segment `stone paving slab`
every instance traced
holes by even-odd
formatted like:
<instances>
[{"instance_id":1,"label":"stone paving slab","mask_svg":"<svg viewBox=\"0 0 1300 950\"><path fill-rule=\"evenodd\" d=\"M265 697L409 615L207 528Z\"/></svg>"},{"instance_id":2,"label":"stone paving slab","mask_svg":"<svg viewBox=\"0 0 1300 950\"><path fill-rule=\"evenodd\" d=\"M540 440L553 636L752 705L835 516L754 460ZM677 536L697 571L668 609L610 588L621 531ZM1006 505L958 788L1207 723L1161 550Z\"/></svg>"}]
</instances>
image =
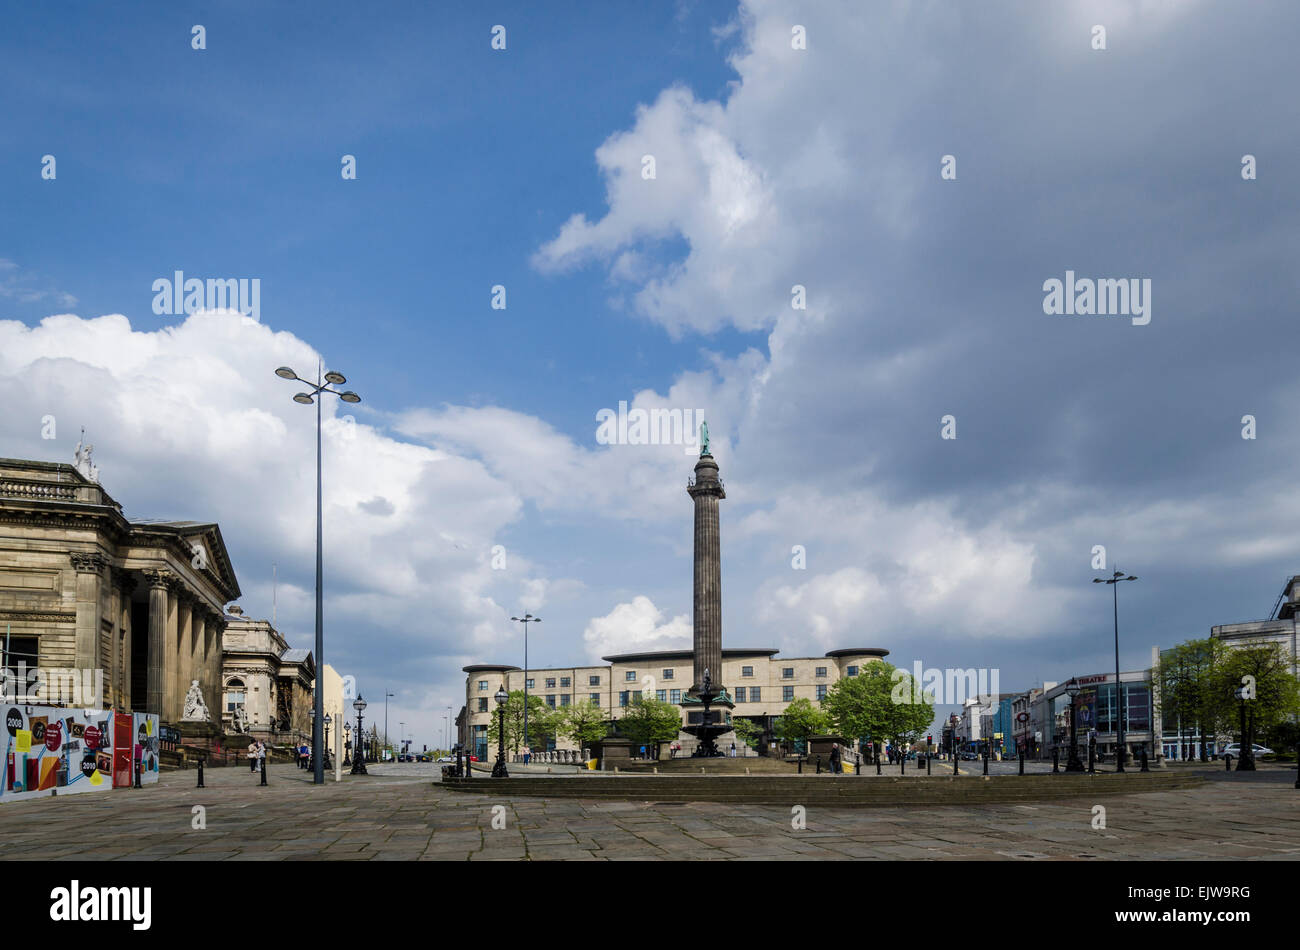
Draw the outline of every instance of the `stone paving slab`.
<instances>
[{"instance_id":1,"label":"stone paving slab","mask_svg":"<svg viewBox=\"0 0 1300 950\"><path fill-rule=\"evenodd\" d=\"M463 795L419 775L379 774L313 787L309 774L287 765L271 767L268 787L259 787L255 775L236 769L208 769L205 789L195 789L195 772L165 772L157 785L140 790L116 790L103 796L69 796L0 804L0 860L295 861L535 860L999 860L1300 860L1300 796L1292 776L1279 771L1207 781L1201 788L1104 797L1106 827L1093 828L1092 801L863 808L812 805L807 809L805 829L793 829L788 807L729 803L649 803ZM495 805L504 805L505 829L493 828ZM193 829L194 807L202 806L206 828Z\"/></svg>"}]
</instances>

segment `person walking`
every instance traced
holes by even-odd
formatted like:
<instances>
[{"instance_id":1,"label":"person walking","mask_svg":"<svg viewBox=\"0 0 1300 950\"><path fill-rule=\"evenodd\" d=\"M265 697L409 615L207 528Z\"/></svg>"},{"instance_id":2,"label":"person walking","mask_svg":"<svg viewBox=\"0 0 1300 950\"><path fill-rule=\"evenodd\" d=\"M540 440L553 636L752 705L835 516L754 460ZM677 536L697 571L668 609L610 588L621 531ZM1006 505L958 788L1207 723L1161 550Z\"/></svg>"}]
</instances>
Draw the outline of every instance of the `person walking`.
<instances>
[{"instance_id":1,"label":"person walking","mask_svg":"<svg viewBox=\"0 0 1300 950\"><path fill-rule=\"evenodd\" d=\"M833 743L830 755L831 774L842 774L842 755L838 743Z\"/></svg>"},{"instance_id":2,"label":"person walking","mask_svg":"<svg viewBox=\"0 0 1300 950\"><path fill-rule=\"evenodd\" d=\"M249 744L247 751L247 756L250 766L250 772L256 772L257 768L257 741L253 740Z\"/></svg>"},{"instance_id":3,"label":"person walking","mask_svg":"<svg viewBox=\"0 0 1300 950\"><path fill-rule=\"evenodd\" d=\"M736 747L734 741L730 746L730 757L735 758L737 753Z\"/></svg>"},{"instance_id":4,"label":"person walking","mask_svg":"<svg viewBox=\"0 0 1300 950\"><path fill-rule=\"evenodd\" d=\"M263 741L259 740L256 743L256 763L258 771L264 771L266 766L267 747Z\"/></svg>"},{"instance_id":5,"label":"person walking","mask_svg":"<svg viewBox=\"0 0 1300 950\"><path fill-rule=\"evenodd\" d=\"M531 755L531 749L526 744L523 748L523 760L525 765L528 765L530 763Z\"/></svg>"}]
</instances>

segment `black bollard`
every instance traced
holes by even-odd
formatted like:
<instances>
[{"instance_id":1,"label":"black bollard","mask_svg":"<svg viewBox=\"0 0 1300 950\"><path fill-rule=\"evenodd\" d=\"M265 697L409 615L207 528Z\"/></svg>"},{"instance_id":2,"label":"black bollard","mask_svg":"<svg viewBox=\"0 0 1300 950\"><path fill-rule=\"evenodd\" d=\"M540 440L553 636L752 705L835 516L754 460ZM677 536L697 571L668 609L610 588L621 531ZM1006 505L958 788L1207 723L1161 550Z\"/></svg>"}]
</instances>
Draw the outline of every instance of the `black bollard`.
<instances>
[{"instance_id":1,"label":"black bollard","mask_svg":"<svg viewBox=\"0 0 1300 950\"><path fill-rule=\"evenodd\" d=\"M926 757L926 768L927 776L931 775L931 764L933 756L927 752Z\"/></svg>"},{"instance_id":2,"label":"black bollard","mask_svg":"<svg viewBox=\"0 0 1300 950\"><path fill-rule=\"evenodd\" d=\"M1295 785L1295 789L1300 789L1300 742L1297 745L1297 779Z\"/></svg>"},{"instance_id":3,"label":"black bollard","mask_svg":"<svg viewBox=\"0 0 1300 950\"><path fill-rule=\"evenodd\" d=\"M983 775L986 776L988 775L989 760L989 756L986 750L983 759Z\"/></svg>"},{"instance_id":4,"label":"black bollard","mask_svg":"<svg viewBox=\"0 0 1300 950\"><path fill-rule=\"evenodd\" d=\"M204 765L205 757L200 757L198 763L198 775L197 788L204 788Z\"/></svg>"},{"instance_id":5,"label":"black bollard","mask_svg":"<svg viewBox=\"0 0 1300 950\"><path fill-rule=\"evenodd\" d=\"M953 754L953 775L956 776L959 774L959 758L954 748Z\"/></svg>"},{"instance_id":6,"label":"black bollard","mask_svg":"<svg viewBox=\"0 0 1300 950\"><path fill-rule=\"evenodd\" d=\"M861 754L859 753L855 760L855 775L860 775L861 767Z\"/></svg>"},{"instance_id":7,"label":"black bollard","mask_svg":"<svg viewBox=\"0 0 1300 950\"><path fill-rule=\"evenodd\" d=\"M1052 771L1055 775L1059 773L1059 750L1057 747L1053 747L1053 766Z\"/></svg>"},{"instance_id":8,"label":"black bollard","mask_svg":"<svg viewBox=\"0 0 1300 950\"><path fill-rule=\"evenodd\" d=\"M1095 774L1095 744L1090 741L1088 747L1088 773Z\"/></svg>"},{"instance_id":9,"label":"black bollard","mask_svg":"<svg viewBox=\"0 0 1300 950\"><path fill-rule=\"evenodd\" d=\"M265 757L259 757L259 763L261 776L259 784L259 787L263 786L267 786L266 767L266 761Z\"/></svg>"},{"instance_id":10,"label":"black bollard","mask_svg":"<svg viewBox=\"0 0 1300 950\"><path fill-rule=\"evenodd\" d=\"M1023 749L1019 753L1018 760L1019 758L1019 767L1018 774L1022 776L1025 774L1024 769L1025 761L1025 757Z\"/></svg>"},{"instance_id":11,"label":"black bollard","mask_svg":"<svg viewBox=\"0 0 1300 950\"><path fill-rule=\"evenodd\" d=\"M822 769L821 766L821 757L819 754L817 758L816 769L816 774L821 774Z\"/></svg>"},{"instance_id":12,"label":"black bollard","mask_svg":"<svg viewBox=\"0 0 1300 950\"><path fill-rule=\"evenodd\" d=\"M1225 770L1230 772L1232 769L1232 756L1229 754L1225 754L1224 758L1225 762Z\"/></svg>"},{"instance_id":13,"label":"black bollard","mask_svg":"<svg viewBox=\"0 0 1300 950\"><path fill-rule=\"evenodd\" d=\"M900 775L905 774L905 768L906 754L902 753L899 757L900 765Z\"/></svg>"},{"instance_id":14,"label":"black bollard","mask_svg":"<svg viewBox=\"0 0 1300 950\"><path fill-rule=\"evenodd\" d=\"M138 789L142 788L141 781L141 772L142 760L136 760L135 763L134 788Z\"/></svg>"},{"instance_id":15,"label":"black bollard","mask_svg":"<svg viewBox=\"0 0 1300 950\"><path fill-rule=\"evenodd\" d=\"M878 751L873 756L875 760L877 776L882 774L882 765Z\"/></svg>"},{"instance_id":16,"label":"black bollard","mask_svg":"<svg viewBox=\"0 0 1300 950\"><path fill-rule=\"evenodd\" d=\"M797 757L798 774L802 774L803 755L802 757L801 755Z\"/></svg>"},{"instance_id":17,"label":"black bollard","mask_svg":"<svg viewBox=\"0 0 1300 950\"><path fill-rule=\"evenodd\" d=\"M1145 743L1143 743L1141 747L1141 757L1140 759L1141 763L1140 772L1150 772Z\"/></svg>"}]
</instances>

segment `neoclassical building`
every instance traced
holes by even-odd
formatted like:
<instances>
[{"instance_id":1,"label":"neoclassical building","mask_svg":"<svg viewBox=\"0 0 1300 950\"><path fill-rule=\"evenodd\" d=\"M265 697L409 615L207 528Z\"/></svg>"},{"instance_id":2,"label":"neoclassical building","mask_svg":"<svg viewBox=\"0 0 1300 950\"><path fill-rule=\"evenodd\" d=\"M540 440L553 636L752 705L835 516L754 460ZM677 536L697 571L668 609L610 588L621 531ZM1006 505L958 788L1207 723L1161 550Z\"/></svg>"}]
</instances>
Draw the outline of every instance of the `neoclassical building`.
<instances>
[{"instance_id":1,"label":"neoclassical building","mask_svg":"<svg viewBox=\"0 0 1300 950\"><path fill-rule=\"evenodd\" d=\"M215 721L222 682L222 635L228 620L223 607L241 594L218 524L192 521L131 521L98 482L96 469L79 453L79 465L0 458L0 628L7 627L9 648L3 664L12 669L21 661L44 671L73 669L83 680L96 670L103 689L99 702L68 703L158 714L163 723L179 722L191 681L196 681ZM5 649L4 629L0 629L0 652Z\"/></svg>"},{"instance_id":2,"label":"neoclassical building","mask_svg":"<svg viewBox=\"0 0 1300 950\"><path fill-rule=\"evenodd\" d=\"M466 666L466 702L456 719L459 741L485 761L494 754L487 747L488 724L495 711L494 693L503 683L508 691L523 690L527 681L529 694L538 696L550 707L564 707L577 702L597 702L612 721L633 701L633 693L645 693L679 705L692 684L694 656L692 649L614 655L602 657L607 665L528 670L506 664L478 664ZM856 676L865 664L883 661L890 651L877 648L849 648L830 651L823 657L779 658L777 649L723 649L720 681L735 704L729 715L753 720L764 729L763 752L770 750L774 720L798 697L818 702L836 680ZM699 722L699 706L683 709L683 726ZM683 732L680 740L685 750L692 749L695 739ZM551 746L560 749L574 748L571 741L561 738ZM734 733L723 737L723 746L734 742Z\"/></svg>"},{"instance_id":3,"label":"neoclassical building","mask_svg":"<svg viewBox=\"0 0 1300 950\"><path fill-rule=\"evenodd\" d=\"M311 735L315 663L310 650L289 647L282 635L267 621L246 617L239 606L228 607L224 637L220 721L225 732L281 741L291 741Z\"/></svg>"}]
</instances>

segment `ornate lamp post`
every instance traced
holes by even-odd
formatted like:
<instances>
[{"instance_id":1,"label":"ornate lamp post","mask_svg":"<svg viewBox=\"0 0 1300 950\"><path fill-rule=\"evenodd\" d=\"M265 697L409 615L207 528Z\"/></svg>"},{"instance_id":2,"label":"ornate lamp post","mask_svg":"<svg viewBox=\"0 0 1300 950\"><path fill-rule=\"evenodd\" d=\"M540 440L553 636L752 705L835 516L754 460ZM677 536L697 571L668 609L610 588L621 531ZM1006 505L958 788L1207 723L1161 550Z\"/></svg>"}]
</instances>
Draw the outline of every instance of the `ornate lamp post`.
<instances>
[{"instance_id":1,"label":"ornate lamp post","mask_svg":"<svg viewBox=\"0 0 1300 950\"><path fill-rule=\"evenodd\" d=\"M1082 772L1086 770L1078 754L1076 720L1076 706L1075 699L1079 689L1075 680L1071 679L1066 687L1066 691L1070 698L1070 744L1067 764L1065 770L1067 772Z\"/></svg>"},{"instance_id":2,"label":"ornate lamp post","mask_svg":"<svg viewBox=\"0 0 1300 950\"><path fill-rule=\"evenodd\" d=\"M1246 687L1236 689L1234 696L1240 700L1241 739L1239 745L1239 756L1235 771L1256 771L1256 766L1253 749L1253 732L1247 728L1247 699L1253 699Z\"/></svg>"},{"instance_id":3,"label":"ornate lamp post","mask_svg":"<svg viewBox=\"0 0 1300 950\"><path fill-rule=\"evenodd\" d=\"M355 775L359 774L363 775L368 773L365 766L365 758L362 746L364 738L362 727L363 718L362 714L367 705L362 696L359 694L353 705L357 715L356 740L354 747L351 774Z\"/></svg>"},{"instance_id":4,"label":"ornate lamp post","mask_svg":"<svg viewBox=\"0 0 1300 950\"><path fill-rule=\"evenodd\" d=\"M325 739L323 756L324 762L324 768L329 768L329 756L330 744L329 740L330 734L330 728L332 721L331 715L327 713L324 718L325 734Z\"/></svg>"},{"instance_id":5,"label":"ornate lamp post","mask_svg":"<svg viewBox=\"0 0 1300 950\"><path fill-rule=\"evenodd\" d=\"M491 776L495 778L508 777L508 773L505 762L504 749L504 719L505 705L508 699L508 694L503 686L499 687L495 694L495 698L498 704L499 728L498 756L492 771Z\"/></svg>"},{"instance_id":6,"label":"ornate lamp post","mask_svg":"<svg viewBox=\"0 0 1300 950\"><path fill-rule=\"evenodd\" d=\"M342 765L351 766L351 726L345 722L343 727L345 734L345 758Z\"/></svg>"},{"instance_id":7,"label":"ornate lamp post","mask_svg":"<svg viewBox=\"0 0 1300 950\"><path fill-rule=\"evenodd\" d=\"M317 493L315 646L314 661L317 670L323 670L323 562L321 448L321 406L316 397L328 392L339 396L343 402L358 403L362 400L356 393L349 391L340 392L320 382L320 365L316 384L300 378L293 369L283 365L274 371L281 378L302 382L313 389L311 393L298 393L292 399L299 404L317 404ZM313 738L312 758L314 767L313 783L324 784L324 763L322 753L323 690L318 682L314 689ZM325 384L340 385L346 383L346 377L336 372L324 373Z\"/></svg>"},{"instance_id":8,"label":"ornate lamp post","mask_svg":"<svg viewBox=\"0 0 1300 950\"><path fill-rule=\"evenodd\" d=\"M1138 580L1134 575L1124 576L1124 572L1117 569L1109 579L1094 578L1093 583L1104 583L1112 586L1113 595L1116 678L1116 771L1121 773L1125 771L1124 765L1125 755L1124 712L1124 700L1120 675L1118 632L1117 595L1117 586L1119 582Z\"/></svg>"}]
</instances>

